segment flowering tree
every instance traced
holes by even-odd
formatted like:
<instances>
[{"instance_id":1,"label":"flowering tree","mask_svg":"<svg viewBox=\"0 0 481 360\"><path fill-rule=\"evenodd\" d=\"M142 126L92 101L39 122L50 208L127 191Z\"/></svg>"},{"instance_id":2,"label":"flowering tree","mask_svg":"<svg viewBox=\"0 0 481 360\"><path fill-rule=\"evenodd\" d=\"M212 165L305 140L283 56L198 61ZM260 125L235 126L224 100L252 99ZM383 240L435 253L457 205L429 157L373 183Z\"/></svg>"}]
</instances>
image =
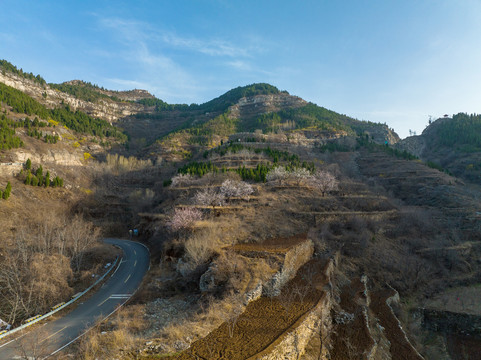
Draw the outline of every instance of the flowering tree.
<instances>
[{"instance_id":1,"label":"flowering tree","mask_svg":"<svg viewBox=\"0 0 481 360\"><path fill-rule=\"evenodd\" d=\"M323 170L318 170L310 179L309 181L311 185L321 191L322 195L325 196L325 194L338 189L339 182L330 172Z\"/></svg>"},{"instance_id":2,"label":"flowering tree","mask_svg":"<svg viewBox=\"0 0 481 360\"><path fill-rule=\"evenodd\" d=\"M224 205L225 199L225 195L221 192L213 188L206 188L197 192L195 196L195 202L200 205L211 206L215 211L215 207Z\"/></svg>"},{"instance_id":3,"label":"flowering tree","mask_svg":"<svg viewBox=\"0 0 481 360\"><path fill-rule=\"evenodd\" d=\"M300 185L302 181L310 180L312 176L308 169L302 168L296 168L288 174L288 178L294 180L298 186Z\"/></svg>"},{"instance_id":4,"label":"flowering tree","mask_svg":"<svg viewBox=\"0 0 481 360\"><path fill-rule=\"evenodd\" d=\"M191 184L194 178L192 175L188 174L178 174L172 178L172 182L171 186L175 187L178 186Z\"/></svg>"},{"instance_id":5,"label":"flowering tree","mask_svg":"<svg viewBox=\"0 0 481 360\"><path fill-rule=\"evenodd\" d=\"M285 168L281 166L277 166L268 172L266 176L266 181L269 182L276 182L276 180L280 184L287 179L289 174Z\"/></svg>"},{"instance_id":6,"label":"flowering tree","mask_svg":"<svg viewBox=\"0 0 481 360\"><path fill-rule=\"evenodd\" d=\"M189 229L193 224L195 222L201 220L203 216L202 212L198 209L194 208L176 208L173 213L167 224L169 228L173 231L177 231L185 229Z\"/></svg>"},{"instance_id":7,"label":"flowering tree","mask_svg":"<svg viewBox=\"0 0 481 360\"><path fill-rule=\"evenodd\" d=\"M249 199L249 197L254 191L253 186L243 181L237 181L228 179L223 182L221 186L220 191L224 196L225 198L229 199L235 197L237 197Z\"/></svg>"}]
</instances>

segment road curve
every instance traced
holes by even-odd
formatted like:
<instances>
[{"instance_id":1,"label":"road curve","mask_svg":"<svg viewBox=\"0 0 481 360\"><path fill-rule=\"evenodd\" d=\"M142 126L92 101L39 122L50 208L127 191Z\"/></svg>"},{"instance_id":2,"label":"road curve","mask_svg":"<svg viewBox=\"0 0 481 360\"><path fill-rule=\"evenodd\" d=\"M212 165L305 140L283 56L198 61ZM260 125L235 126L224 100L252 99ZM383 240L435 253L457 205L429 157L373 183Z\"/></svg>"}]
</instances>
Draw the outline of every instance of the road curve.
<instances>
[{"instance_id":1,"label":"road curve","mask_svg":"<svg viewBox=\"0 0 481 360\"><path fill-rule=\"evenodd\" d=\"M149 250L143 245L134 241L108 238L104 242L120 247L123 251L123 255L119 264L112 275L108 275L100 289L84 302L81 297L78 301L78 305L74 310L59 319L37 327L29 332L27 328L23 334L19 332L17 338L6 343L0 345L0 359L22 359L28 356L35 358L44 358L54 355L72 343L88 331L97 320L107 318L129 299L137 289L149 267L150 261Z\"/></svg>"}]
</instances>

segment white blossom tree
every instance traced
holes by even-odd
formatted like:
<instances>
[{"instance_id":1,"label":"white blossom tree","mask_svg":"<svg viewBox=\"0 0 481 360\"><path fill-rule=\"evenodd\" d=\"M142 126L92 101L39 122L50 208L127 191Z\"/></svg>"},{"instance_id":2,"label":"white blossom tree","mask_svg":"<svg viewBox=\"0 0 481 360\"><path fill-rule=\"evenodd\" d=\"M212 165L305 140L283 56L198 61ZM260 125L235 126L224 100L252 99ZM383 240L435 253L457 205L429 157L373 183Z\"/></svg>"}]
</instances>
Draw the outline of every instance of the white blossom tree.
<instances>
[{"instance_id":1,"label":"white blossom tree","mask_svg":"<svg viewBox=\"0 0 481 360\"><path fill-rule=\"evenodd\" d=\"M239 181L228 179L223 182L221 186L220 191L224 196L225 198L229 199L235 197L244 198L248 200L250 195L255 191L252 185L247 183L243 181Z\"/></svg>"},{"instance_id":2,"label":"white blossom tree","mask_svg":"<svg viewBox=\"0 0 481 360\"><path fill-rule=\"evenodd\" d=\"M266 176L266 181L269 182L277 182L280 184L287 179L289 174L286 169L282 166L277 166L269 171Z\"/></svg>"},{"instance_id":3,"label":"white blossom tree","mask_svg":"<svg viewBox=\"0 0 481 360\"><path fill-rule=\"evenodd\" d=\"M194 178L192 175L188 174L178 174L172 178L172 182L171 186L174 187L191 184L193 182Z\"/></svg>"},{"instance_id":4,"label":"white blossom tree","mask_svg":"<svg viewBox=\"0 0 481 360\"><path fill-rule=\"evenodd\" d=\"M205 188L205 189L198 191L195 196L195 202L200 205L211 206L215 211L215 207L224 205L225 201L225 195L219 191L213 188Z\"/></svg>"},{"instance_id":5,"label":"white blossom tree","mask_svg":"<svg viewBox=\"0 0 481 360\"><path fill-rule=\"evenodd\" d=\"M308 169L302 168L295 168L295 169L290 172L289 171L288 178L289 178L295 181L298 186L304 181L306 181L310 180L312 176Z\"/></svg>"},{"instance_id":6,"label":"white blossom tree","mask_svg":"<svg viewBox=\"0 0 481 360\"><path fill-rule=\"evenodd\" d=\"M311 186L321 191L323 196L328 193L337 190L339 183L337 179L330 172L323 170L319 170L309 179Z\"/></svg>"}]
</instances>

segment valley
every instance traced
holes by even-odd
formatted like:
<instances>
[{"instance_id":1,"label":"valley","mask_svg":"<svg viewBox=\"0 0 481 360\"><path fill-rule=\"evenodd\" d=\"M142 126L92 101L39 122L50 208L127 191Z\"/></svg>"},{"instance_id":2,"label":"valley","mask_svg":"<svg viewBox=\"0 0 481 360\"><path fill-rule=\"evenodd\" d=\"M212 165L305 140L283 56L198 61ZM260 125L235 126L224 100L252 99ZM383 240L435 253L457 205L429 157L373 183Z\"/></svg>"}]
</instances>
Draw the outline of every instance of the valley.
<instances>
[{"instance_id":1,"label":"valley","mask_svg":"<svg viewBox=\"0 0 481 360\"><path fill-rule=\"evenodd\" d=\"M457 143L448 136L452 128L477 129L479 117L462 114L434 121L420 136L402 139L386 125L357 120L322 107L263 83L235 88L204 104L168 104L143 90L111 91L77 80L61 84L48 84L39 76L31 76L2 61L0 80L1 129L0 190L12 183L10 197L0 200L0 319L16 327L29 317L42 313L90 285L106 263L114 260L119 251L99 241L106 237L132 238L149 248L151 266L137 292L117 314L97 322L87 334L53 357L59 359L280 359L466 359L481 348L481 330L476 322L481 312L478 296L481 279L481 217L477 138L464 138ZM136 228L138 235L128 233Z\"/></svg>"}]
</instances>

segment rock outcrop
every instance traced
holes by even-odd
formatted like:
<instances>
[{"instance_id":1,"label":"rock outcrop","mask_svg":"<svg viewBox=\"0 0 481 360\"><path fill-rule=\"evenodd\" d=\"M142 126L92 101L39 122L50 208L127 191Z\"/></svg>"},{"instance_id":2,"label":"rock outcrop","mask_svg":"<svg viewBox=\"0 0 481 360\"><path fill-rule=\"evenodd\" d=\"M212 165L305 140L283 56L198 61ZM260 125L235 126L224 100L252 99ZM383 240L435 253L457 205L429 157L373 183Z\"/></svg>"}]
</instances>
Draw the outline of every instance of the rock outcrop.
<instances>
[{"instance_id":1,"label":"rock outcrop","mask_svg":"<svg viewBox=\"0 0 481 360\"><path fill-rule=\"evenodd\" d=\"M296 108L307 105L306 101L298 97L283 93L278 94L260 95L242 98L234 105L229 108L231 117L236 118L249 118L271 112L276 112L285 109Z\"/></svg>"},{"instance_id":2,"label":"rock outcrop","mask_svg":"<svg viewBox=\"0 0 481 360\"><path fill-rule=\"evenodd\" d=\"M145 112L149 109L143 105L132 102L116 102L110 99L100 99L95 103L81 100L69 94L61 92L46 85L42 85L36 82L8 72L4 73L0 72L0 82L5 84L25 93L46 106L50 108L62 106L62 104L69 105L72 110L80 110L94 117L100 118L110 122L116 122L118 119L136 114L140 112ZM144 90L134 90L130 92L126 92L125 99L133 99L138 98L141 92L143 95Z\"/></svg>"}]
</instances>

